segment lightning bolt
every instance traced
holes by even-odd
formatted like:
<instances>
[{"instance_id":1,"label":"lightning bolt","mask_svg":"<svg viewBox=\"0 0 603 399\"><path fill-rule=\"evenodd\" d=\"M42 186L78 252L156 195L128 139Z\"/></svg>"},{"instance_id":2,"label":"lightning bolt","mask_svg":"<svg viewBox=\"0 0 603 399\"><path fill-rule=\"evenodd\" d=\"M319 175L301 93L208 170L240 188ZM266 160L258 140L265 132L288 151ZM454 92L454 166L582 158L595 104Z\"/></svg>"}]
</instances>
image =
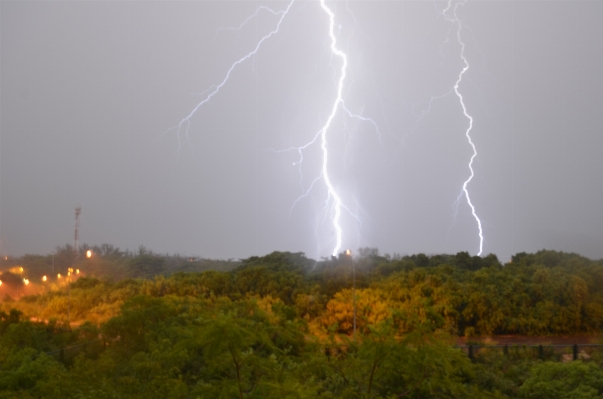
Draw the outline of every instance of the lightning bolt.
<instances>
[{"instance_id":1,"label":"lightning bolt","mask_svg":"<svg viewBox=\"0 0 603 399\"><path fill-rule=\"evenodd\" d=\"M477 149L471 137L470 133L473 127L473 117L469 114L462 94L459 88L461 84L463 77L469 68L469 64L465 55L465 44L461 37L462 23L457 14L458 7L465 4L466 0L461 1L452 6L452 0L449 0L447 8L441 13L445 18L457 26L456 33L457 40L461 48L460 57L463 63L463 67L454 85L454 91L458 98L463 111L464 116L468 119L469 125L465 132L465 136L473 151L468 166L470 173L469 177L463 183L461 192L455 202L456 210L461 199L464 195L469 206L472 214L477 223L479 234L479 249L478 256L482 255L484 238L483 236L482 223L471 200L468 188L467 187L474 177L473 162L477 155ZM448 16L448 12L452 9L452 16Z\"/></svg>"},{"instance_id":2,"label":"lightning bolt","mask_svg":"<svg viewBox=\"0 0 603 399\"><path fill-rule=\"evenodd\" d=\"M296 199L291 208L291 212L298 202L304 198L308 197L319 181L323 181L327 189L327 198L325 202L325 219L329 213L335 235L335 245L332 252L333 257L341 251L343 230L340 221L343 209L359 221L359 216L344 205L340 195L335 188L329 175L329 158L328 143L329 129L336 115L341 108L348 116L373 125L381 143L381 134L377 125L374 120L352 113L345 105L343 99L343 88L347 70L347 55L337 47L337 39L335 33L335 15L325 3L325 0L320 0L320 5L329 18L329 27L330 49L333 56L342 60L339 78L337 82L337 94L325 123L309 142L302 146L289 148L282 150L268 149L276 153L291 151L297 151L299 155L299 160L293 164L298 166L302 195ZM257 54L264 42L279 32L280 26L290 10L295 0L291 0L285 10L277 11L262 5L250 16L237 27L219 29L216 33L216 37L221 30L239 30L262 11L266 11L279 18L275 27L258 41L254 49L233 63L220 83L211 87L201 94L203 98L177 125L170 128L163 133L175 130L178 142L178 152L180 152L183 140L190 145L189 130L192 119L199 110L216 96L228 81L233 71L240 65ZM307 190L304 190L302 165L304 158L304 150L318 142L322 151L322 162L319 176L314 179Z\"/></svg>"},{"instance_id":3,"label":"lightning bolt","mask_svg":"<svg viewBox=\"0 0 603 399\"><path fill-rule=\"evenodd\" d=\"M328 132L332 122L337 113L340 108L350 117L369 123L373 126L377 134L380 143L382 143L382 136L377 124L374 120L351 112L346 106L343 99L343 88L346 77L348 63L346 54L337 47L337 39L335 35L335 16L331 9L326 5L324 0L319 1L322 8L329 18L329 35L331 42L331 53L342 60L342 64L339 79L337 83L337 95L325 124L310 142L301 147L291 148L284 151L293 150L297 150L300 156L299 160L300 182L303 190L303 174L301 170L301 165L303 161L303 150L307 148L319 140L323 156L322 163L321 174L313 180L310 186L293 204L291 211L300 200L308 196L313 189L316 183L322 178L327 189L327 200L325 204L325 208L332 216L332 223L336 238L335 246L332 252L332 256L337 256L342 246L342 240L343 230L340 224L340 220L343 209L359 222L360 220L358 214L354 212L345 205L332 183L328 171Z\"/></svg>"},{"instance_id":4,"label":"lightning bolt","mask_svg":"<svg viewBox=\"0 0 603 399\"><path fill-rule=\"evenodd\" d=\"M324 0L321 0L321 6L328 15L330 20L329 33L331 40L331 52L342 59L341 75L339 79L337 91L337 96L332 108L331 113L321 131L321 146L323 153L322 176L327 187L329 198L333 198L334 203L333 208L334 212L333 219L333 225L336 232L336 245L331 255L336 256L341 248L342 240L342 229L339 223L339 219L341 215L342 200L334 188L330 180L328 173L328 162L327 133L329 128L342 100L343 83L346 77L347 61L347 55L336 47L337 41L334 32L334 14L326 5Z\"/></svg>"},{"instance_id":5,"label":"lightning bolt","mask_svg":"<svg viewBox=\"0 0 603 399\"><path fill-rule=\"evenodd\" d=\"M342 60L339 78L337 82L337 94L328 117L322 128L314 134L313 139L301 146L277 150L270 148L269 150L275 153L280 153L292 151L297 151L299 156L298 161L294 163L298 168L300 178L299 182L303 193L292 203L290 214L295 207L302 199L307 198L319 182L323 181L327 190L327 197L324 208L325 212L325 221L315 223L315 234L318 235L318 226L325 223L327 215L331 216L331 221L335 236L335 245L332 252L332 256L337 256L342 247L343 230L340 223L341 215L344 210L360 223L360 217L343 203L341 197L335 188L329 176L329 162L328 141L329 129L333 120L340 109L350 117L372 125L377 135L379 142L382 143L382 136L377 124L373 119L356 114L347 108L343 99L343 90L347 69L347 55L337 47L337 39L335 33L335 15L327 5L321 0L320 5L329 18L329 37L331 42L330 49L333 55ZM322 154L321 172L310 184L306 190L303 183L304 179L302 168L304 158L304 150L319 142Z\"/></svg>"},{"instance_id":6,"label":"lightning bolt","mask_svg":"<svg viewBox=\"0 0 603 399\"><path fill-rule=\"evenodd\" d=\"M322 8L329 18L329 35L331 42L330 48L333 55L341 59L342 63L339 79L337 85L337 95L325 124L315 135L311 141L300 147L293 147L283 150L271 150L275 152L283 152L295 150L299 152L299 161L295 164L298 165L300 176L300 184L304 193L296 199L291 208L291 212L297 203L304 198L308 197L318 181L322 179L327 189L327 199L324 207L330 208L332 225L335 232L336 241L335 246L332 252L332 256L337 256L342 246L342 240L343 230L340 224L341 213L343 208L357 218L343 203L340 196L334 187L329 176L328 169L328 132L331 124L341 105L342 108L350 117L357 118L363 121L372 123L376 127L376 123L371 119L354 114L346 108L343 99L343 84L346 78L347 64L347 55L342 51L337 48L337 40L334 32L335 26L335 16L329 7L327 7L324 0L319 1ZM314 179L307 190L303 190L303 173L301 167L303 160L303 150L307 148L319 140L323 156L320 175ZM377 127L377 133L381 136Z\"/></svg>"}]
</instances>

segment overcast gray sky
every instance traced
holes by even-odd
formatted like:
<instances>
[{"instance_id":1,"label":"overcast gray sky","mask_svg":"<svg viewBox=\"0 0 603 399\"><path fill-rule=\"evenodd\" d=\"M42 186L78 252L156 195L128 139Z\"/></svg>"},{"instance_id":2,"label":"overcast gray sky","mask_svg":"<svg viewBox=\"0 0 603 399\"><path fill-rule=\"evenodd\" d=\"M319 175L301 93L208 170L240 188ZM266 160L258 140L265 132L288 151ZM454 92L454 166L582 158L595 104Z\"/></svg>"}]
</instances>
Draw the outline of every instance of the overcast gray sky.
<instances>
[{"instance_id":1,"label":"overcast gray sky","mask_svg":"<svg viewBox=\"0 0 603 399\"><path fill-rule=\"evenodd\" d=\"M309 144L327 121L335 100L343 62L330 49L329 18L318 1L294 1L275 34L264 41L255 55L236 65L220 90L190 118L189 133L172 129L223 82L233 63L250 53L277 25L289 1L256 2L252 1L1 1L0 8L0 250L4 254L49 253L57 246L72 242L75 205L82 205L80 242L135 249L142 244L154 251L222 258L239 258L279 251L302 251L314 259L330 255L336 243L325 181L320 179L323 154L318 140L304 149L302 165L298 150L280 151ZM328 132L328 176L345 207L341 215L342 248L377 247L382 253L479 253L478 225L464 196L455 215L455 203L468 176L472 150L465 135L470 123L453 88L467 60L469 66L458 88L474 124L470 132L478 154L473 163L475 175L467 187L484 232L483 254L494 253L505 262L513 253L546 249L576 252L592 258L603 258L603 132L603 1L468 1L455 8L462 27L458 43L456 20L446 1L328 1L335 16L337 47L348 56L342 97L347 109L374 122L352 117L340 105Z\"/></svg>"}]
</instances>

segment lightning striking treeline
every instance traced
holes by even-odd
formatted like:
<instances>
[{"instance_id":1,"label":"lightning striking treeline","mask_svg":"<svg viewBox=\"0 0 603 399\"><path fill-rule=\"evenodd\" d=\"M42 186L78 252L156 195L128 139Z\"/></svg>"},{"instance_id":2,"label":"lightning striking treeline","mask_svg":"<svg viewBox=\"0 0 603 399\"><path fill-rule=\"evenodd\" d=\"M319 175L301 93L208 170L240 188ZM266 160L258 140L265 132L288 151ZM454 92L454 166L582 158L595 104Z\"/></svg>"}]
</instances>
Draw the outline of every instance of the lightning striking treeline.
<instances>
[{"instance_id":1,"label":"lightning striking treeline","mask_svg":"<svg viewBox=\"0 0 603 399\"><path fill-rule=\"evenodd\" d=\"M346 78L348 61L346 53L337 47L337 39L335 33L335 15L325 2L321 0L321 7L329 18L329 33L331 53L342 61L339 78L336 83L337 87L337 95L325 124L315 135L311 141L299 147L294 147L283 150L270 149L275 152L282 152L296 150L299 154L299 161L295 163L299 167L300 179L300 184L302 188L302 195L295 200L291 208L290 213L298 202L309 195L318 181L323 180L327 189L327 198L325 204L325 209L331 216L331 220L335 234L335 245L332 252L332 256L337 256L342 247L342 241L343 230L340 223L342 209L351 215L355 220L360 221L359 216L353 212L345 205L330 179L328 171L329 162L328 151L328 133L333 120L340 109L344 111L348 117L357 119L371 124L375 130L380 143L382 138L379 128L374 120L354 113L347 108L343 99L344 82ZM303 151L319 140L322 152L322 165L320 175L313 180L308 189L304 190L303 182L304 176L301 168L303 161Z\"/></svg>"},{"instance_id":2,"label":"lightning striking treeline","mask_svg":"<svg viewBox=\"0 0 603 399\"><path fill-rule=\"evenodd\" d=\"M463 0L452 5L452 0L449 0L447 8L443 10L442 14L448 21L453 23L456 27L456 38L461 48L460 57L463 63L463 67L454 85L454 91L458 98L463 111L464 116L468 119L469 125L465 132L465 136L473 151L468 166L470 173L469 177L463 183L461 192L457 198L456 202L457 208L461 198L464 194L473 216L477 223L479 238L479 250L477 255L480 256L483 250L483 243L484 239L481 221L471 200L467 186L472 180L474 176L473 163L477 155L477 149L471 137L470 133L473 127L473 117L468 113L463 96L459 88L462 81L463 77L469 68L469 64L465 54L465 48L466 46L461 37L462 23L458 16L457 11L458 7L465 4L467 0Z\"/></svg>"},{"instance_id":3,"label":"lightning striking treeline","mask_svg":"<svg viewBox=\"0 0 603 399\"><path fill-rule=\"evenodd\" d=\"M318 181L323 180L327 189L327 198L325 202L325 209L330 216L335 235L335 245L332 252L332 256L337 256L342 247L343 230L340 223L342 208L358 221L359 217L343 204L341 197L335 188L329 176L328 132L333 120L340 109L344 111L348 116L372 124L381 142L381 134L377 125L374 120L351 112L345 105L343 98L343 89L347 71L347 54L337 47L337 39L335 33L335 15L325 2L321 0L320 5L329 18L329 33L331 53L342 61L339 78L336 82L337 94L328 117L322 128L316 133L311 141L299 147L293 147L283 150L270 149L275 152L297 151L300 159L296 162L300 175L300 185L303 193L294 201L290 213L298 202L309 195ZM320 140L322 153L321 173L313 180L308 189L304 189L303 183L304 177L301 168L304 160L303 151Z\"/></svg>"},{"instance_id":4,"label":"lightning striking treeline","mask_svg":"<svg viewBox=\"0 0 603 399\"><path fill-rule=\"evenodd\" d=\"M329 29L329 33L331 40L331 52L342 59L341 75L340 76L337 89L337 97L333 105L332 110L326 122L321 131L321 146L323 153L322 172L322 176L328 189L328 196L333 199L333 207L334 213L332 221L336 232L336 244L332 254L335 257L338 253L342 244L342 230L339 221L341 214L342 200L334 188L330 180L328 172L328 160L327 137L328 130L342 100L343 83L346 77L347 61L347 55L336 47L337 41L334 32L334 15L330 9L326 6L324 0L321 0L321 5L324 10L329 16L330 24Z\"/></svg>"},{"instance_id":5,"label":"lightning striking treeline","mask_svg":"<svg viewBox=\"0 0 603 399\"><path fill-rule=\"evenodd\" d=\"M328 36L330 40L330 49L333 56L341 60L341 66L336 84L336 96L326 121L322 128L314 135L312 140L301 146L279 150L269 149L275 152L297 151L300 159L295 163L299 169L302 195L295 200L291 209L301 200L309 195L319 181L323 181L327 189L327 198L324 203L330 218L335 235L335 243L332 252L333 256L337 255L342 247L342 240L343 230L340 223L342 208L348 211L354 218L358 217L345 206L329 175L329 129L335 116L342 109L350 118L355 118L373 125L380 139L381 135L377 125L372 119L355 114L346 107L343 101L343 91L347 68L347 55L337 47L337 39L335 33L335 15L326 4L324 0L320 0L321 9L327 14L329 22L328 31ZM233 63L220 83L208 90L205 98L196 105L188 115L181 120L177 126L171 127L168 131L175 130L178 141L178 150L179 152L183 141L190 142L189 133L192 118L202 106L210 101L228 81L235 68L257 54L264 42L279 32L282 22L289 12L295 0L291 0L284 11L276 11L265 6L259 7L256 11L237 27L231 28L224 28L220 30L239 30L253 18L257 16L259 12L263 10L279 17L274 29L260 39L254 49ZM304 188L302 166L304 159L304 150L319 141L322 154L321 174L314 179L308 189Z\"/></svg>"}]
</instances>

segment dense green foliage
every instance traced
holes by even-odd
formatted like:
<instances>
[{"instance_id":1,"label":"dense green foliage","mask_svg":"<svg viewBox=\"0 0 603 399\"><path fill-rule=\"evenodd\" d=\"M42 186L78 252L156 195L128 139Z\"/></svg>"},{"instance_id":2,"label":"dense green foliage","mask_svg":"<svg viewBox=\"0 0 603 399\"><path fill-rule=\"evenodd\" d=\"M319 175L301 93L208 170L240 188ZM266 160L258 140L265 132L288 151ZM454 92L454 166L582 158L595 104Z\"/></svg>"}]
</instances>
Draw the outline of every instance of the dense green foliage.
<instances>
[{"instance_id":1,"label":"dense green foliage","mask_svg":"<svg viewBox=\"0 0 603 399\"><path fill-rule=\"evenodd\" d=\"M156 255L141 247L138 254L123 253L109 245L96 248L94 258L70 256L68 246L55 254L55 268L59 257L83 272L71 280L20 285L19 266L31 281L46 273L49 257L31 256L11 260L0 277L10 277L0 290L18 286L19 300L6 297L0 308L0 398L274 398L464 398L505 397L594 398L603 396L603 372L597 355L587 362L559 363L555 357L541 358L483 350L472 363L461 350L453 347L456 336L509 334L542 335L597 333L603 325L603 264L576 255L550 251L517 255L504 266L492 255L482 258L462 253L455 255L383 257L374 249L363 249L355 259L345 255L316 262L299 253L277 253L231 263ZM192 271L186 267L209 269L212 264L219 270Z\"/></svg>"}]
</instances>

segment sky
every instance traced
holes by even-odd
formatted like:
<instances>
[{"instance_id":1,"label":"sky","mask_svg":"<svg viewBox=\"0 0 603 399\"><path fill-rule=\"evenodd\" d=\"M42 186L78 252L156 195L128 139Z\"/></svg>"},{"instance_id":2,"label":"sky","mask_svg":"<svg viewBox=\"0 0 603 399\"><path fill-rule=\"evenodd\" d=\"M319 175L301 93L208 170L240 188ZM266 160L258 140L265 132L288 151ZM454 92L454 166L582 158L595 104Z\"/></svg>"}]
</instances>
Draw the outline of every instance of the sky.
<instances>
[{"instance_id":1,"label":"sky","mask_svg":"<svg viewBox=\"0 0 603 399\"><path fill-rule=\"evenodd\" d=\"M264 255L274 251L302 252L316 260L339 250L372 247L389 254L494 253L504 262L516 253L547 249L578 253L593 259L603 258L603 76L603 1L326 1L334 16L333 35L338 54L333 52L329 15L318 0L286 1L0 1L0 253L15 256L31 253L46 254L73 240L75 206L81 206L80 242L91 245L110 244L135 251L141 244L155 252L225 259ZM462 187L471 176L472 147L467 135L475 146L474 175L466 186L475 217ZM340 199L341 246L337 245L336 196ZM344 63L341 53L346 55L345 75L338 95Z\"/></svg>"}]
</instances>

